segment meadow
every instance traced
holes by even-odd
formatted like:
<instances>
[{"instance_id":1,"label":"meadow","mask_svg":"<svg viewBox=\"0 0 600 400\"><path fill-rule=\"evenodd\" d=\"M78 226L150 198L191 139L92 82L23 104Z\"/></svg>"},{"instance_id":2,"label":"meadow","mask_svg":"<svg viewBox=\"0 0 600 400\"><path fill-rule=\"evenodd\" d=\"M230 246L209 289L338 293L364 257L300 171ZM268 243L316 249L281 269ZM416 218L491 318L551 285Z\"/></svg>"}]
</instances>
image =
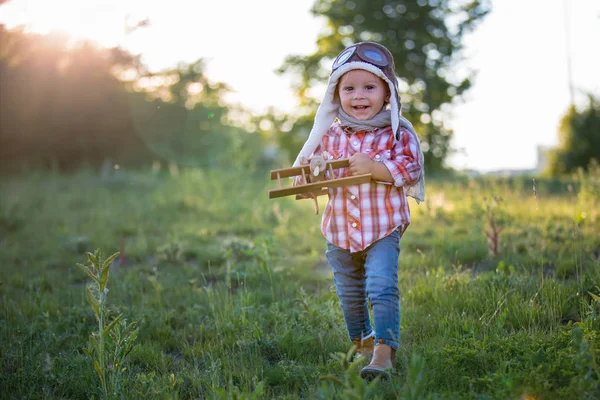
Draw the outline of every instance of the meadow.
<instances>
[{"instance_id":1,"label":"meadow","mask_svg":"<svg viewBox=\"0 0 600 400\"><path fill-rule=\"evenodd\" d=\"M212 170L190 169L131 171L120 169L102 174L89 170L68 174L37 172L0 179L0 399L88 399L92 398L205 399L600 399L600 214L600 171L564 179L439 177L427 179L427 202L417 205L411 200L413 222L402 239L399 273L402 313L402 334L394 378L389 381L368 383L359 378L360 364L354 361L324 253L325 245L311 202L287 198L268 200L267 191L275 185L268 178L268 171L256 169ZM88 253L99 249L107 257L119 251L103 281L107 290L85 289L94 282ZM97 313L103 316L106 330L99 329Z\"/></svg>"}]
</instances>

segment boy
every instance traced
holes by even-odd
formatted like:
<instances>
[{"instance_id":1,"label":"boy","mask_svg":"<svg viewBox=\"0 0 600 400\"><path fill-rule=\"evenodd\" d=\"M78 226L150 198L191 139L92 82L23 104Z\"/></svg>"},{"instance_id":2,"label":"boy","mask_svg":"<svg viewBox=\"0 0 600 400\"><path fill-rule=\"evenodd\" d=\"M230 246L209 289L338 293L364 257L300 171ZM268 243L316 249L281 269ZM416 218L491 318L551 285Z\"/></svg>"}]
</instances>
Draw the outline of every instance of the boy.
<instances>
[{"instance_id":1,"label":"boy","mask_svg":"<svg viewBox=\"0 0 600 400\"><path fill-rule=\"evenodd\" d=\"M361 376L366 379L377 377L388 378L393 367L400 334L400 309L398 283L399 240L410 223L410 212L406 195L414 197L418 203L424 200L423 158L419 140L411 124L400 115L400 102L392 55L384 46L371 42L361 42L347 48L340 53L334 62L325 96L316 114L313 129L294 163L294 167L317 155L330 160L349 157L349 167L336 170L333 177L326 171L327 179L371 173L373 178L369 183L329 189L329 200L322 216L321 230L327 241L326 257L332 269L337 293L343 313L348 333L360 356L370 359L370 363L361 370ZM367 298L373 312L373 331L368 310ZM293 184L301 183L297 176Z\"/></svg>"}]
</instances>

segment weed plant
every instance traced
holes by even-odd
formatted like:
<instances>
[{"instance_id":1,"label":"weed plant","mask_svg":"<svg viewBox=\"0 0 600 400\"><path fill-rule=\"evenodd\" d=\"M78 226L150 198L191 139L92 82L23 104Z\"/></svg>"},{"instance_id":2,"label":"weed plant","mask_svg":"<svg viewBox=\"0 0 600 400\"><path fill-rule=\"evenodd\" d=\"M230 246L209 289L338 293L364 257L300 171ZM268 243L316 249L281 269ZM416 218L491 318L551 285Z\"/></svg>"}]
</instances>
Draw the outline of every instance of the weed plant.
<instances>
[{"instance_id":1,"label":"weed plant","mask_svg":"<svg viewBox=\"0 0 600 400\"><path fill-rule=\"evenodd\" d=\"M98 323L98 331L90 333L88 347L84 349L84 353L92 359L94 368L100 380L103 398L110 399L119 397L122 385L122 374L128 369L125 365L128 357L133 349L138 333L135 322L129 323L123 318L123 314L119 314L109 322L109 314L107 305L109 272L113 261L120 253L115 253L104 260L100 250L96 250L94 254L87 252L88 264L77 264L92 280L92 284L86 287L86 296Z\"/></svg>"}]
</instances>

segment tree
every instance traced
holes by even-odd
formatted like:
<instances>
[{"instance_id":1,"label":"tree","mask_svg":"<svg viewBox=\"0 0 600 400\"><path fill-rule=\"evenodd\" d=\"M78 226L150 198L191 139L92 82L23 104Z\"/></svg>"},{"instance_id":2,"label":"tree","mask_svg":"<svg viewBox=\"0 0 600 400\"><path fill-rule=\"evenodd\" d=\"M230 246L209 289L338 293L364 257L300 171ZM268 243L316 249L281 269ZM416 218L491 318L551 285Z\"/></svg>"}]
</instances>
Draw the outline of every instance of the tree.
<instances>
[{"instance_id":1,"label":"tree","mask_svg":"<svg viewBox=\"0 0 600 400\"><path fill-rule=\"evenodd\" d=\"M222 101L229 89L225 84L211 81L205 76L203 60L157 73L150 73L137 57L120 48L99 48L83 41L70 46L66 36L28 34L19 28L9 30L0 24L0 171L4 174L23 167L57 167L61 169L75 169L83 164L98 166L108 159L115 163L132 165L150 162L156 159L199 167L218 164L237 165L254 165L253 155L260 152L260 135L251 135L227 124L228 106Z\"/></svg>"},{"instance_id":2,"label":"tree","mask_svg":"<svg viewBox=\"0 0 600 400\"><path fill-rule=\"evenodd\" d=\"M200 59L190 64L181 63L178 67L155 73L143 73L127 83L128 89L131 93L131 110L137 134L152 152L161 158L181 165L200 167L220 165L235 166L243 165L247 166L255 163L254 154L260 154L260 135L253 135L233 126L229 120L230 107L223 101L230 89L226 84L212 81L205 75L204 61Z\"/></svg>"},{"instance_id":3,"label":"tree","mask_svg":"<svg viewBox=\"0 0 600 400\"><path fill-rule=\"evenodd\" d=\"M333 59L343 48L360 41L376 41L386 46L393 54L401 88L402 112L415 126L421 138L427 171L441 170L450 151L452 132L443 122L444 112L453 100L470 87L471 71L461 75L456 68L463 59L461 51L464 34L473 30L490 9L489 0L404 0L400 1L380 0L317 0L311 9L314 15L326 18L328 31L319 36L317 41L318 49L314 54L307 56L290 55L278 72L295 74L300 77L296 89L302 105L310 109L313 116L316 109L316 102L307 95L308 89L326 80L330 72L329 68ZM287 139L289 153L297 153L305 139L306 124L311 118L299 117L301 124L292 130L296 140Z\"/></svg>"},{"instance_id":4,"label":"tree","mask_svg":"<svg viewBox=\"0 0 600 400\"><path fill-rule=\"evenodd\" d=\"M122 83L112 74L112 68L118 64L136 65L136 58L116 49L101 49L85 41L69 46L67 36L26 34L21 28L9 30L0 24L0 132L0 169L4 172L19 166L57 166L63 169L75 168L83 163L100 164L106 157L120 163L131 162L148 155L144 145L134 133L127 95Z\"/></svg>"},{"instance_id":5,"label":"tree","mask_svg":"<svg viewBox=\"0 0 600 400\"><path fill-rule=\"evenodd\" d=\"M590 94L588 96L589 102L582 110L578 110L574 104L570 106L561 120L559 128L559 144L558 148L550 153L549 167L550 173L554 175L573 172L581 168L586 170L593 160L600 161L600 99Z\"/></svg>"}]
</instances>

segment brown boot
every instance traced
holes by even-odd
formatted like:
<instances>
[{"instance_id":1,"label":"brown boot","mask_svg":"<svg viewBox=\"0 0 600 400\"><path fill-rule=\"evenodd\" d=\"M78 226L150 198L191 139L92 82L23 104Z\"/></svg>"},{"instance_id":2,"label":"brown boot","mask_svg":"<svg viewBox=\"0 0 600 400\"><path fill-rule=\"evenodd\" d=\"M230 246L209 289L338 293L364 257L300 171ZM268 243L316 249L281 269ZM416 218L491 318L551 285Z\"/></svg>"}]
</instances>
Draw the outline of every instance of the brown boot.
<instances>
[{"instance_id":1,"label":"brown boot","mask_svg":"<svg viewBox=\"0 0 600 400\"><path fill-rule=\"evenodd\" d=\"M356 353L355 358L357 359L362 358L370 362L373 354L374 348L374 336L364 339L358 338L352 341L356 349Z\"/></svg>"},{"instance_id":2,"label":"brown boot","mask_svg":"<svg viewBox=\"0 0 600 400\"><path fill-rule=\"evenodd\" d=\"M391 373L394 369L396 355L396 351L389 346L380 341L375 345L372 359L369 365L368 365L361 370L361 377L364 379L371 380L381 376L381 379L387 379L391 377Z\"/></svg>"}]
</instances>

